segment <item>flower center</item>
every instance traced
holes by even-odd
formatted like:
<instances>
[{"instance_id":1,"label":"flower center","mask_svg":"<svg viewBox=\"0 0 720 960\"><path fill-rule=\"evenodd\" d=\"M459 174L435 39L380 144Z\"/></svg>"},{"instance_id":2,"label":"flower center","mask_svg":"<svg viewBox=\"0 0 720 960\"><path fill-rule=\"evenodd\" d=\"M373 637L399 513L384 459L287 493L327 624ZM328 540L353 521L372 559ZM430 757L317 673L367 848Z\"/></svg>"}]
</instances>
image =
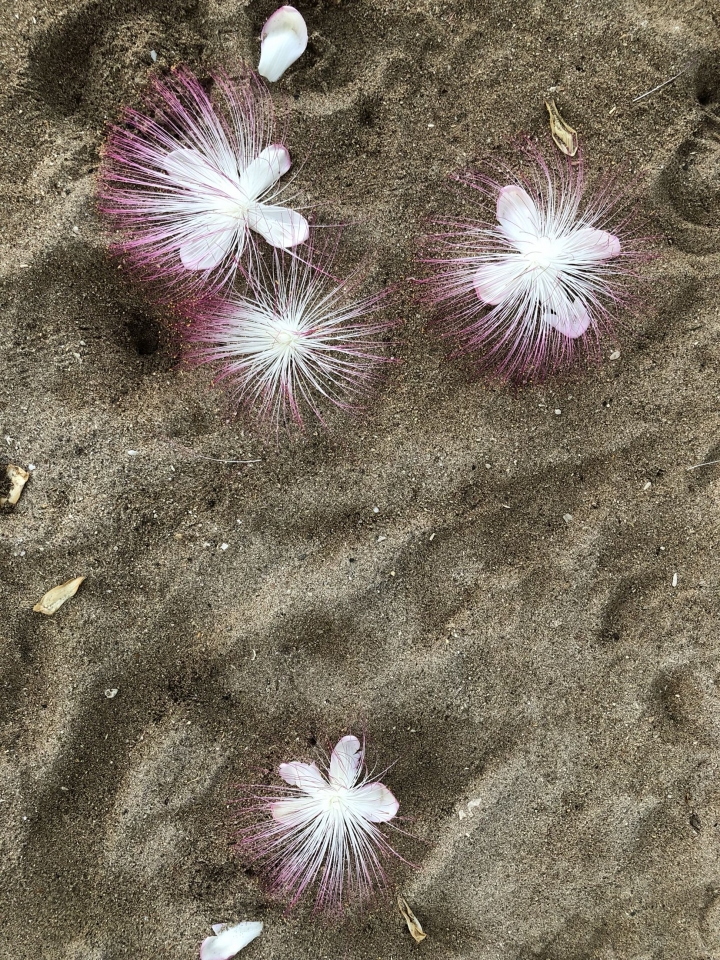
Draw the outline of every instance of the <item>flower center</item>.
<instances>
[{"instance_id":1,"label":"flower center","mask_svg":"<svg viewBox=\"0 0 720 960\"><path fill-rule=\"evenodd\" d=\"M553 242L551 238L543 236L533 240L528 246L525 252L525 256L531 268L536 270L545 271L551 266L555 253Z\"/></svg>"},{"instance_id":2,"label":"flower center","mask_svg":"<svg viewBox=\"0 0 720 960\"><path fill-rule=\"evenodd\" d=\"M288 348L293 347L298 339L298 335L297 331L285 329L283 329L276 332L275 337L275 342L279 347Z\"/></svg>"},{"instance_id":3,"label":"flower center","mask_svg":"<svg viewBox=\"0 0 720 960\"><path fill-rule=\"evenodd\" d=\"M332 811L340 812L345 805L345 799L348 792L346 788L335 788L327 791L322 798L324 810L327 812Z\"/></svg>"}]
</instances>

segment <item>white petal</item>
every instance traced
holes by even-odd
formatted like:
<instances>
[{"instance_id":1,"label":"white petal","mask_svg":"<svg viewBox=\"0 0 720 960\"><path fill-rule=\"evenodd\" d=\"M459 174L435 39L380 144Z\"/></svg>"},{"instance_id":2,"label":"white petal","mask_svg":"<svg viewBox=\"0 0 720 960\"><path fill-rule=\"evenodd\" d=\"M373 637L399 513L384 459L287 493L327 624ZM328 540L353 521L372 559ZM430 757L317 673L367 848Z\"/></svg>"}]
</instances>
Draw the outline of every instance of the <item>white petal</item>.
<instances>
[{"instance_id":1,"label":"white petal","mask_svg":"<svg viewBox=\"0 0 720 960\"><path fill-rule=\"evenodd\" d=\"M363 751L357 737L351 735L343 737L334 748L331 757L329 773L330 782L333 787L352 787L357 779L358 773L363 760Z\"/></svg>"},{"instance_id":2,"label":"white petal","mask_svg":"<svg viewBox=\"0 0 720 960\"><path fill-rule=\"evenodd\" d=\"M231 927L227 927L220 935L206 938L201 945L200 954L200 960L228 960L234 956L263 931L263 923L245 921Z\"/></svg>"},{"instance_id":3,"label":"white petal","mask_svg":"<svg viewBox=\"0 0 720 960\"><path fill-rule=\"evenodd\" d=\"M288 5L280 8L266 21L261 34L261 54L258 69L259 74L272 82L277 81L289 66L299 58L307 47L308 37L306 24L301 14L293 7Z\"/></svg>"},{"instance_id":4,"label":"white petal","mask_svg":"<svg viewBox=\"0 0 720 960\"><path fill-rule=\"evenodd\" d=\"M303 216L296 212L280 206L255 203L248 210L248 222L250 227L258 232L274 247L289 248L305 241L309 235L309 226L307 221Z\"/></svg>"},{"instance_id":5,"label":"white petal","mask_svg":"<svg viewBox=\"0 0 720 960\"><path fill-rule=\"evenodd\" d=\"M271 804L271 815L276 822L283 823L289 827L301 825L310 821L322 812L322 806L320 802L309 797L296 798L276 801Z\"/></svg>"},{"instance_id":6,"label":"white petal","mask_svg":"<svg viewBox=\"0 0 720 960\"><path fill-rule=\"evenodd\" d=\"M505 260L483 265L476 273L473 278L473 282L478 298L486 303L495 305L501 303L513 292L513 288L527 268L527 263L519 257L511 256Z\"/></svg>"},{"instance_id":7,"label":"white petal","mask_svg":"<svg viewBox=\"0 0 720 960\"><path fill-rule=\"evenodd\" d=\"M584 227L570 233L565 240L567 253L571 255L576 262L593 261L608 259L618 256L621 251L621 244L618 237L608 232L590 227Z\"/></svg>"},{"instance_id":8,"label":"white petal","mask_svg":"<svg viewBox=\"0 0 720 960\"><path fill-rule=\"evenodd\" d=\"M186 148L182 148L170 152L164 159L165 170L173 180L175 186L179 186L198 195L198 199L207 199L208 195L221 198L228 196L234 196L237 187L229 177L225 175L208 161L202 154L195 150Z\"/></svg>"},{"instance_id":9,"label":"white petal","mask_svg":"<svg viewBox=\"0 0 720 960\"><path fill-rule=\"evenodd\" d=\"M297 762L279 764L279 774L289 785L294 786L311 795L319 789L327 788L327 783L315 763L309 764Z\"/></svg>"},{"instance_id":10,"label":"white petal","mask_svg":"<svg viewBox=\"0 0 720 960\"><path fill-rule=\"evenodd\" d=\"M286 148L281 145L274 144L262 151L255 160L251 162L241 175L239 183L240 189L249 201L254 201L269 189L282 176L289 171L291 164L290 155Z\"/></svg>"},{"instance_id":11,"label":"white petal","mask_svg":"<svg viewBox=\"0 0 720 960\"><path fill-rule=\"evenodd\" d=\"M212 929L217 936L225 930L229 928L230 924L226 923L221 923L219 924L212 924Z\"/></svg>"},{"instance_id":12,"label":"white petal","mask_svg":"<svg viewBox=\"0 0 720 960\"><path fill-rule=\"evenodd\" d=\"M591 323L591 317L584 303L580 300L571 301L567 295L559 287L555 287L552 295L545 303L545 308L543 312L543 321L553 327L569 339L575 339L583 335Z\"/></svg>"},{"instance_id":13,"label":"white petal","mask_svg":"<svg viewBox=\"0 0 720 960\"><path fill-rule=\"evenodd\" d=\"M496 210L496 216L506 238L515 245L536 238L539 234L539 224L540 220L536 205L527 192L522 188L516 185L511 185L501 188L498 196Z\"/></svg>"},{"instance_id":14,"label":"white petal","mask_svg":"<svg viewBox=\"0 0 720 960\"><path fill-rule=\"evenodd\" d=\"M352 790L346 800L349 806L359 815L372 822L385 822L393 819L399 808L399 803L391 792L384 784L377 782L360 786Z\"/></svg>"},{"instance_id":15,"label":"white petal","mask_svg":"<svg viewBox=\"0 0 720 960\"><path fill-rule=\"evenodd\" d=\"M191 234L189 239L179 247L179 254L183 264L188 270L210 270L217 267L235 245L237 255L241 254L244 244L244 224L236 218L221 215L205 214L196 216L191 222Z\"/></svg>"}]
</instances>

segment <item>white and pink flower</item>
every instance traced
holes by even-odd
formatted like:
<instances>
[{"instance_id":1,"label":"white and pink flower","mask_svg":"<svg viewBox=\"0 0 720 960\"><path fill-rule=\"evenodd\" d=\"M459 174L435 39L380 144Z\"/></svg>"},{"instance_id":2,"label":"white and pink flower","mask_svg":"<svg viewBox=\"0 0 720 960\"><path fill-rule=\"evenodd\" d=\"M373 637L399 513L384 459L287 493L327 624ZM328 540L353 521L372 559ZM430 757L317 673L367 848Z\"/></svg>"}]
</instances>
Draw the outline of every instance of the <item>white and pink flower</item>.
<instances>
[{"instance_id":1,"label":"white and pink flower","mask_svg":"<svg viewBox=\"0 0 720 960\"><path fill-rule=\"evenodd\" d=\"M472 189L480 206L493 202L496 222L473 218L441 220L444 231L427 237L425 262L433 268L427 283L428 300L439 312L447 334L459 338L461 350L475 353L481 365L492 366L505 377L541 375L561 365L576 353L578 344L591 349L604 329L609 329L617 311L631 304L626 281L635 276L633 266L641 258L629 215L621 212L622 200L607 189L587 194L581 163L558 161L549 165L535 150L526 150L526 175L510 175L504 183L472 170L454 178Z\"/></svg>"},{"instance_id":2,"label":"white and pink flower","mask_svg":"<svg viewBox=\"0 0 720 960\"><path fill-rule=\"evenodd\" d=\"M191 304L185 311L191 322L183 334L190 343L189 360L212 365L236 402L244 406L259 419L278 427L293 421L301 427L308 412L324 423L323 408L329 405L348 411L358 410L369 391L381 363L387 362L380 336L395 322L374 317L390 297L387 290L365 296L357 289L364 279L361 270L340 281L332 276L334 252L332 243L319 250L311 239L304 249L305 257L273 250L270 267L261 256L254 260L247 291Z\"/></svg>"},{"instance_id":3,"label":"white and pink flower","mask_svg":"<svg viewBox=\"0 0 720 960\"><path fill-rule=\"evenodd\" d=\"M249 72L236 84L220 74L212 81L222 105L217 108L202 85L187 68L179 68L167 81L155 80L143 112L126 110L123 123L112 128L104 150L100 182L100 207L120 236L114 249L145 277L164 285L171 300L230 285L252 232L261 235L272 247L289 248L306 241L309 231L307 220L298 212L278 203L285 188L278 183L291 167L290 155L284 144L277 139L272 103L264 85Z\"/></svg>"},{"instance_id":4,"label":"white and pink flower","mask_svg":"<svg viewBox=\"0 0 720 960\"><path fill-rule=\"evenodd\" d=\"M345 736L334 747L327 770L321 771L316 764L296 761L279 765L279 773L287 788L268 788L267 793L255 797L260 812L268 815L266 820L244 832L240 842L265 864L272 887L295 904L309 888L317 887L316 904L317 909L338 910L348 902L365 900L385 880L382 859L389 854L397 855L388 843L379 825L390 822L396 815L400 804L384 784L370 778L364 765L364 749L356 736Z\"/></svg>"}]
</instances>

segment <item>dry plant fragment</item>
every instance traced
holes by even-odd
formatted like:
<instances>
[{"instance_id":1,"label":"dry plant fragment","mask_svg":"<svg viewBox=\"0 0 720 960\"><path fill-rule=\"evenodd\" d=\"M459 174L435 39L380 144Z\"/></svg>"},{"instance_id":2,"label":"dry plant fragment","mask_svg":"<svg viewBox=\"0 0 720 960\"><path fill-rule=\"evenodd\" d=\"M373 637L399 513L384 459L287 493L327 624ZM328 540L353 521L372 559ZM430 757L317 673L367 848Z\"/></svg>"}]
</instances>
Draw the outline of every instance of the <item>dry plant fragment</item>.
<instances>
[{"instance_id":1,"label":"dry plant fragment","mask_svg":"<svg viewBox=\"0 0 720 960\"><path fill-rule=\"evenodd\" d=\"M427 936L418 920L404 898L399 894L397 900L400 911L406 922L410 933L415 941L418 943L422 942Z\"/></svg>"},{"instance_id":2,"label":"dry plant fragment","mask_svg":"<svg viewBox=\"0 0 720 960\"><path fill-rule=\"evenodd\" d=\"M21 494L25 484L29 478L30 474L22 468L13 464L8 464L6 468L6 474L11 483L11 487L8 497L0 498L0 506L15 506L19 500Z\"/></svg>"},{"instance_id":3,"label":"dry plant fragment","mask_svg":"<svg viewBox=\"0 0 720 960\"><path fill-rule=\"evenodd\" d=\"M53 588L45 594L42 598L33 608L34 611L49 616L53 615L67 600L74 596L85 577L80 576L66 582Z\"/></svg>"},{"instance_id":4,"label":"dry plant fragment","mask_svg":"<svg viewBox=\"0 0 720 960\"><path fill-rule=\"evenodd\" d=\"M564 154L572 157L575 156L578 150L578 139L577 132L564 121L553 99L549 101L545 101L545 105L549 113L551 134L554 142Z\"/></svg>"}]
</instances>

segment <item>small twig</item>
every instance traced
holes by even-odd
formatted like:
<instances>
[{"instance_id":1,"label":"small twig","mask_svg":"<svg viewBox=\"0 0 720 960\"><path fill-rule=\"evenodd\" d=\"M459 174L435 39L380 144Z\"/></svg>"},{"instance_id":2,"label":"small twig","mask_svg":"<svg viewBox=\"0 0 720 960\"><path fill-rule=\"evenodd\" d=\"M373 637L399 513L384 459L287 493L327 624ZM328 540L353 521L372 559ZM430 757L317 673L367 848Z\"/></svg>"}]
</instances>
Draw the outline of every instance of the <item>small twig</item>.
<instances>
[{"instance_id":1,"label":"small twig","mask_svg":"<svg viewBox=\"0 0 720 960\"><path fill-rule=\"evenodd\" d=\"M688 472L705 466L720 464L720 460L716 460L714 461L709 461L698 464L687 468Z\"/></svg>"},{"instance_id":2,"label":"small twig","mask_svg":"<svg viewBox=\"0 0 720 960\"><path fill-rule=\"evenodd\" d=\"M689 70L693 64L690 63L676 75L660 84L650 90L635 98L630 102L634 103L645 98L671 84Z\"/></svg>"},{"instance_id":3,"label":"small twig","mask_svg":"<svg viewBox=\"0 0 720 960\"><path fill-rule=\"evenodd\" d=\"M202 459L223 464L246 464L262 462L260 459L246 460L237 460L231 459L227 460L204 456L202 455L194 454L191 456L195 459Z\"/></svg>"}]
</instances>

